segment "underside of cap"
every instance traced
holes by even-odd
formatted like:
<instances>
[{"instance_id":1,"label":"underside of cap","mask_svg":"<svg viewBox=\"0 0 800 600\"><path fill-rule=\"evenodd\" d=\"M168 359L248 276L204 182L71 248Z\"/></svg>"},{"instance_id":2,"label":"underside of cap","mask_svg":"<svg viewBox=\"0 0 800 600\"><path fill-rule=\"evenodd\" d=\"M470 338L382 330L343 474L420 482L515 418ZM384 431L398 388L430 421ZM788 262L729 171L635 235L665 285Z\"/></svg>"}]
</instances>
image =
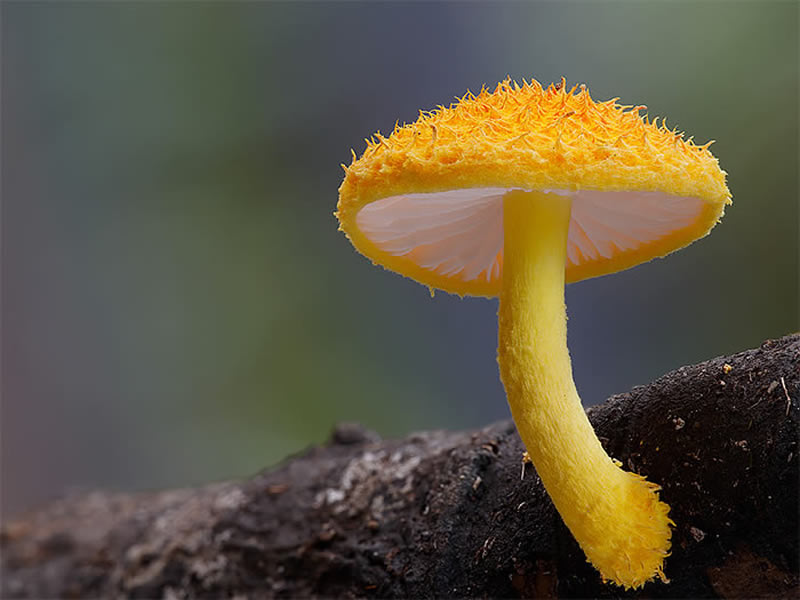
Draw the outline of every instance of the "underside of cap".
<instances>
[{"instance_id":1,"label":"underside of cap","mask_svg":"<svg viewBox=\"0 0 800 600\"><path fill-rule=\"evenodd\" d=\"M676 132L637 116L641 107L622 107L612 100L596 104L583 87L566 91L564 83L544 89L535 81L520 86L506 79L492 92L464 96L458 103L422 114L415 123L396 128L390 137L373 136L364 154L346 167L337 210L340 226L357 249L371 260L429 286L462 295L497 296L502 276L502 196L515 189L573 195L573 208L567 253L566 281L576 281L625 269L679 249L710 232L731 200L723 172L706 146L696 146Z\"/></svg>"}]
</instances>

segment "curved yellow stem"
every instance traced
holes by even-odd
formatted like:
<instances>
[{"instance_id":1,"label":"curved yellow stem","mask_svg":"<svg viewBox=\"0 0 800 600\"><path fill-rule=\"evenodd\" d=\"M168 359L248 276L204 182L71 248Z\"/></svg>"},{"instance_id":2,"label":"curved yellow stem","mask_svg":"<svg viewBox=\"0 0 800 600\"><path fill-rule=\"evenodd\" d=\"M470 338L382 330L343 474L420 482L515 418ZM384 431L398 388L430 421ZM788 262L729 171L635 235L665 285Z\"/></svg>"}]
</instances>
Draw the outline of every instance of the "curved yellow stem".
<instances>
[{"instance_id":1,"label":"curved yellow stem","mask_svg":"<svg viewBox=\"0 0 800 600\"><path fill-rule=\"evenodd\" d=\"M604 451L585 414L573 380L568 350L564 293L566 246L571 207L570 196L535 192L511 191L504 197L504 240L503 277L498 316L498 359L501 375L516 426L540 477L561 516L590 561L605 579L627 588L638 587L658 575L664 581L662 567L670 547L669 507L658 499L658 487L638 475L621 470Z\"/></svg>"}]
</instances>

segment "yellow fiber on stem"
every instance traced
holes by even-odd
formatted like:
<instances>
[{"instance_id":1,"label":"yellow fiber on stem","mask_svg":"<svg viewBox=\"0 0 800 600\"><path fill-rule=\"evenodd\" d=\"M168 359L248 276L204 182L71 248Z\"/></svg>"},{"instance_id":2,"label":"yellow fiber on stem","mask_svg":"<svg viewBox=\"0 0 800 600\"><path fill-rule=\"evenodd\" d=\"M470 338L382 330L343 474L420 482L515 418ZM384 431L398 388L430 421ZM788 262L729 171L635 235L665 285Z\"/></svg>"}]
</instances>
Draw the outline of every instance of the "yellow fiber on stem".
<instances>
[{"instance_id":1,"label":"yellow fiber on stem","mask_svg":"<svg viewBox=\"0 0 800 600\"><path fill-rule=\"evenodd\" d=\"M566 314L564 300L566 246L571 207L570 196L537 192L511 191L504 198L504 265L499 307L498 361L501 375L516 426L540 477L561 516L590 561L604 578L626 588L639 587L657 575L663 580L663 560L669 554L671 532L668 506L658 500L658 486L638 475L621 470L604 451L587 418L574 384L567 344Z\"/></svg>"}]
</instances>

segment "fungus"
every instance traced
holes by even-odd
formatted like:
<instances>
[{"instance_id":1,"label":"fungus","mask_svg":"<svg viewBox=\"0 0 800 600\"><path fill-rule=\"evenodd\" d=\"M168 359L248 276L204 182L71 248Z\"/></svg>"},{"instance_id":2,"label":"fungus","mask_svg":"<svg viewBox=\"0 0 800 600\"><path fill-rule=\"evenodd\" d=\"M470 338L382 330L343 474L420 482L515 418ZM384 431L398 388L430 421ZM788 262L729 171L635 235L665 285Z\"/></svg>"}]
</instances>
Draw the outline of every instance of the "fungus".
<instances>
[{"instance_id":1,"label":"fungus","mask_svg":"<svg viewBox=\"0 0 800 600\"><path fill-rule=\"evenodd\" d=\"M544 89L538 82L501 81L493 92L468 93L450 106L420 113L417 122L396 127L387 138L378 133L367 141L366 151L345 168L336 214L343 230L357 250L376 263L431 287L460 295L498 296L498 364L515 424L538 473L563 520L603 579L633 589L658 576L665 581L662 564L670 549L669 507L658 498L659 486L625 470L604 451L585 414L573 380L567 340L564 284L619 271L677 250L706 235L720 219L731 197L723 173L707 145L698 146L674 130L638 114L645 106L620 106L616 99L596 103L583 85L568 90L563 80Z\"/></svg>"}]
</instances>

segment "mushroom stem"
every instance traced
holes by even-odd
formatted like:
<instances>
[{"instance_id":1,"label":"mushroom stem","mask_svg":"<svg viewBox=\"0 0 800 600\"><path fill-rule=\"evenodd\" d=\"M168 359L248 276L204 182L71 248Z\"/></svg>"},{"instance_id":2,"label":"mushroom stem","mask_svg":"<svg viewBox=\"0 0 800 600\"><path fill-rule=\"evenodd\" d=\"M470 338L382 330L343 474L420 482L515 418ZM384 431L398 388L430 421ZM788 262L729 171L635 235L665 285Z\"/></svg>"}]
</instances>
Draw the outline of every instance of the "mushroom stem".
<instances>
[{"instance_id":1,"label":"mushroom stem","mask_svg":"<svg viewBox=\"0 0 800 600\"><path fill-rule=\"evenodd\" d=\"M572 200L568 195L514 190L504 196L504 239L503 276L498 315L498 363L514 421L536 469L556 508L589 560L605 579L627 588L638 587L657 576L665 581L662 568L670 547L669 507L658 499L658 486L638 475L621 470L603 449L584 411L574 383L568 350L564 294L566 250Z\"/></svg>"}]
</instances>

